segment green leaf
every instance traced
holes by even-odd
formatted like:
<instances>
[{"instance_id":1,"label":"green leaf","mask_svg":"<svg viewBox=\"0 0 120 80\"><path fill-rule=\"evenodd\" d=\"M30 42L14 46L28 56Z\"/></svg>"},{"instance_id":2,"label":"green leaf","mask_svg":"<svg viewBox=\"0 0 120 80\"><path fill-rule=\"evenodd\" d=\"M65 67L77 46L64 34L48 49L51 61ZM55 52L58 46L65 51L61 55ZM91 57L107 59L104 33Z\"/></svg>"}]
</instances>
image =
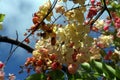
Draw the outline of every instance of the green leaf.
<instances>
[{"instance_id":1,"label":"green leaf","mask_svg":"<svg viewBox=\"0 0 120 80\"><path fill-rule=\"evenodd\" d=\"M102 69L103 71L102 67L102 63L100 62L98 62L94 60L91 61L91 65L98 73L102 74L103 73Z\"/></svg>"},{"instance_id":2,"label":"green leaf","mask_svg":"<svg viewBox=\"0 0 120 80\"><path fill-rule=\"evenodd\" d=\"M45 74L39 73L40 74L37 73L35 74L33 74L26 78L25 80L46 80L46 78Z\"/></svg>"},{"instance_id":3,"label":"green leaf","mask_svg":"<svg viewBox=\"0 0 120 80\"><path fill-rule=\"evenodd\" d=\"M115 78L115 69L108 65L104 63L103 64L103 71L109 79L114 78Z\"/></svg>"},{"instance_id":4,"label":"green leaf","mask_svg":"<svg viewBox=\"0 0 120 80\"><path fill-rule=\"evenodd\" d=\"M81 76L80 72L76 72L78 73L74 74L74 79L72 80L80 79L81 77Z\"/></svg>"},{"instance_id":5,"label":"green leaf","mask_svg":"<svg viewBox=\"0 0 120 80\"><path fill-rule=\"evenodd\" d=\"M116 37L115 36L114 43L116 47L120 47L120 38Z\"/></svg>"},{"instance_id":6,"label":"green leaf","mask_svg":"<svg viewBox=\"0 0 120 80\"><path fill-rule=\"evenodd\" d=\"M89 63L85 62L81 64L81 67L88 72L91 72L91 67Z\"/></svg>"},{"instance_id":7,"label":"green leaf","mask_svg":"<svg viewBox=\"0 0 120 80\"><path fill-rule=\"evenodd\" d=\"M76 80L81 79L81 75L78 73L74 74L68 74L68 79L71 80Z\"/></svg>"},{"instance_id":8,"label":"green leaf","mask_svg":"<svg viewBox=\"0 0 120 80\"><path fill-rule=\"evenodd\" d=\"M6 14L0 14L0 22L3 22L5 15Z\"/></svg>"},{"instance_id":9,"label":"green leaf","mask_svg":"<svg viewBox=\"0 0 120 80\"><path fill-rule=\"evenodd\" d=\"M2 30L3 26L2 25L3 19L4 21L5 14L0 14L0 30Z\"/></svg>"},{"instance_id":10,"label":"green leaf","mask_svg":"<svg viewBox=\"0 0 120 80\"><path fill-rule=\"evenodd\" d=\"M118 67L117 69L116 67L115 72L116 77L120 79L120 69Z\"/></svg>"},{"instance_id":11,"label":"green leaf","mask_svg":"<svg viewBox=\"0 0 120 80\"><path fill-rule=\"evenodd\" d=\"M92 60L91 62L91 66L99 73L101 73L99 74L105 73L105 77L109 79L115 79L117 77L119 80L120 78L120 69L115 69L112 67L104 63L95 61L96 60Z\"/></svg>"},{"instance_id":12,"label":"green leaf","mask_svg":"<svg viewBox=\"0 0 120 80\"><path fill-rule=\"evenodd\" d=\"M0 30L2 30L3 26L2 27L2 22L0 22Z\"/></svg>"},{"instance_id":13,"label":"green leaf","mask_svg":"<svg viewBox=\"0 0 120 80\"><path fill-rule=\"evenodd\" d=\"M64 80L64 73L60 70L52 70L54 71L50 71L46 74L49 75L52 79L53 80Z\"/></svg>"}]
</instances>

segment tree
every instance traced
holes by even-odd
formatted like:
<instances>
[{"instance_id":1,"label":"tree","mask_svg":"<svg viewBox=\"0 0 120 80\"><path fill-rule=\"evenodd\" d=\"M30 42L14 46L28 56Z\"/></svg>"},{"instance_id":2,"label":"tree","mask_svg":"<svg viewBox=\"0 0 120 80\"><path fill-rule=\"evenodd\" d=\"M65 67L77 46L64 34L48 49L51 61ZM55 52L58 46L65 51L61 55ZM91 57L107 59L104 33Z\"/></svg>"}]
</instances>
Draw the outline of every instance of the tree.
<instances>
[{"instance_id":1,"label":"tree","mask_svg":"<svg viewBox=\"0 0 120 80\"><path fill-rule=\"evenodd\" d=\"M27 50L32 53L33 56L28 58L23 66L21 66L22 71L21 69L20 73L22 73L23 69L27 69L28 76L29 75L31 75L25 80L39 80L37 79L46 80L44 79L51 80L62 80L66 79L68 80L85 79L97 80L98 78L107 79L107 80L112 79L112 80L116 79L120 79L119 74L120 76L120 68L119 63L120 49L119 51L120 44L119 39L120 41L120 20L119 16L120 10L120 6L119 2L112 0L89 0L90 4L85 4L85 0L54 0L52 4L50 0L44 4L44 5L40 6L38 11L34 13L33 18L33 26L31 26L31 28L27 30L27 33L23 34L27 37L21 42L20 41L7 38L9 37L0 36L0 42L6 42L17 45L18 46L11 51L10 50L10 54L5 64L8 62L15 50L19 47L21 47ZM38 38L35 45L35 49L33 49L25 44L23 42L30 43L30 39L28 38L32 35L37 36ZM89 36L89 35L91 31L102 34L96 38L92 37L94 36ZM99 18L103 15L103 14L106 10L108 14L109 15L105 15L106 17L102 19ZM61 23L57 23L57 20L63 18L63 22ZM104 50L111 47L114 46L114 49L109 49L108 51ZM36 73L34 74L29 74L31 70L32 70ZM70 7L68 7L69 3L74 6ZM3 67L3 63L1 63L1 70ZM88 14L84 16L85 12Z\"/></svg>"}]
</instances>

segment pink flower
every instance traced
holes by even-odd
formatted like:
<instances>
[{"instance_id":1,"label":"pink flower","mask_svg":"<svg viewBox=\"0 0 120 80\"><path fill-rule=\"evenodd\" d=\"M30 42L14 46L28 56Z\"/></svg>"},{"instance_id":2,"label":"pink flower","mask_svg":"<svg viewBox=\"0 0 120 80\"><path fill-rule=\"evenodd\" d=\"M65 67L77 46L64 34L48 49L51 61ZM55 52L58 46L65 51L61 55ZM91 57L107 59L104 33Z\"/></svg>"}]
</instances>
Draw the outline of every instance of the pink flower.
<instances>
[{"instance_id":1,"label":"pink flower","mask_svg":"<svg viewBox=\"0 0 120 80\"><path fill-rule=\"evenodd\" d=\"M116 35L119 39L120 37L120 31L119 29Z\"/></svg>"},{"instance_id":2,"label":"pink flower","mask_svg":"<svg viewBox=\"0 0 120 80\"><path fill-rule=\"evenodd\" d=\"M91 18L97 14L97 8L93 6L91 6L88 13L87 18Z\"/></svg>"},{"instance_id":3,"label":"pink flower","mask_svg":"<svg viewBox=\"0 0 120 80\"><path fill-rule=\"evenodd\" d=\"M94 5L95 1L96 0L90 0L92 5Z\"/></svg>"},{"instance_id":4,"label":"pink flower","mask_svg":"<svg viewBox=\"0 0 120 80\"><path fill-rule=\"evenodd\" d=\"M43 53L46 54L48 53L48 49L44 48L42 48L38 51Z\"/></svg>"},{"instance_id":5,"label":"pink flower","mask_svg":"<svg viewBox=\"0 0 120 80\"><path fill-rule=\"evenodd\" d=\"M6 74L2 71L0 71L0 80L4 80L4 74Z\"/></svg>"},{"instance_id":6,"label":"pink flower","mask_svg":"<svg viewBox=\"0 0 120 80\"><path fill-rule=\"evenodd\" d=\"M110 23L111 25L111 22L113 21L109 20L104 21L109 25Z\"/></svg>"},{"instance_id":7,"label":"pink flower","mask_svg":"<svg viewBox=\"0 0 120 80\"><path fill-rule=\"evenodd\" d=\"M116 17L114 21L115 21L115 27L116 29L120 28L120 18Z\"/></svg>"},{"instance_id":8,"label":"pink flower","mask_svg":"<svg viewBox=\"0 0 120 80\"><path fill-rule=\"evenodd\" d=\"M101 5L101 2L98 2L96 3L98 7L99 6Z\"/></svg>"},{"instance_id":9,"label":"pink flower","mask_svg":"<svg viewBox=\"0 0 120 80\"><path fill-rule=\"evenodd\" d=\"M42 71L42 67L38 66L35 67L35 72L37 73L41 73Z\"/></svg>"},{"instance_id":10,"label":"pink flower","mask_svg":"<svg viewBox=\"0 0 120 80\"><path fill-rule=\"evenodd\" d=\"M105 26L102 28L106 31L110 30L109 29L109 26Z\"/></svg>"},{"instance_id":11,"label":"pink flower","mask_svg":"<svg viewBox=\"0 0 120 80\"><path fill-rule=\"evenodd\" d=\"M116 29L120 28L120 23L117 23L116 21L115 26Z\"/></svg>"},{"instance_id":12,"label":"pink flower","mask_svg":"<svg viewBox=\"0 0 120 80\"><path fill-rule=\"evenodd\" d=\"M60 64L59 62L53 62L51 65L52 70L54 70L58 69L58 68Z\"/></svg>"},{"instance_id":13,"label":"pink flower","mask_svg":"<svg viewBox=\"0 0 120 80\"><path fill-rule=\"evenodd\" d=\"M14 74L9 74L9 80L15 80L16 78Z\"/></svg>"}]
</instances>

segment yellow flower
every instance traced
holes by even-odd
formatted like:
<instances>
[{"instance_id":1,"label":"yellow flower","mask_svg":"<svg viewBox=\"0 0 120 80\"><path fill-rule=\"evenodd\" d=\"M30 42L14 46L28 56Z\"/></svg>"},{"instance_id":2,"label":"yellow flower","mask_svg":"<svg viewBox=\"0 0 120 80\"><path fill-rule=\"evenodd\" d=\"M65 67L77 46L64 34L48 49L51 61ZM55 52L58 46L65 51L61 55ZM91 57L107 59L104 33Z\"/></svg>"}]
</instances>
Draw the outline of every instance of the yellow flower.
<instances>
[{"instance_id":1,"label":"yellow flower","mask_svg":"<svg viewBox=\"0 0 120 80\"><path fill-rule=\"evenodd\" d=\"M34 50L32 53L35 58L36 58L40 57L41 53L40 55L39 50Z\"/></svg>"},{"instance_id":2,"label":"yellow flower","mask_svg":"<svg viewBox=\"0 0 120 80\"><path fill-rule=\"evenodd\" d=\"M104 20L100 20L98 19L95 23L95 27L100 30L103 28L105 23Z\"/></svg>"},{"instance_id":3,"label":"yellow flower","mask_svg":"<svg viewBox=\"0 0 120 80\"><path fill-rule=\"evenodd\" d=\"M109 46L113 43L113 39L112 35L107 35L109 36L103 35L102 35L98 38L98 42L103 44L103 45L107 47L108 46Z\"/></svg>"}]
</instances>

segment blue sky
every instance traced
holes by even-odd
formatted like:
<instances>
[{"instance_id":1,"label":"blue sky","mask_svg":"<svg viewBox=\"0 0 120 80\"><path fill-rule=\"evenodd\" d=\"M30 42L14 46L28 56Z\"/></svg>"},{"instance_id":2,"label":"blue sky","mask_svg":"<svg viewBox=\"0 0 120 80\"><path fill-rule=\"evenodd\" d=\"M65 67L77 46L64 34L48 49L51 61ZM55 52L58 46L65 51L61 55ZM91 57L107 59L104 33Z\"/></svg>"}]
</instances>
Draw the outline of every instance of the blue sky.
<instances>
[{"instance_id":1,"label":"blue sky","mask_svg":"<svg viewBox=\"0 0 120 80\"><path fill-rule=\"evenodd\" d=\"M25 31L26 33L26 29L31 28L29 27L33 24L32 21L32 14L36 11L38 10L39 6L45 2L46 1L48 0L0 0L0 13L4 13L6 15L5 18L4 22L3 23L3 30L0 31L0 35L9 36L7 37L14 38L15 40L16 36L16 31L18 31L19 39L21 42L24 38L24 36L23 35ZM13 73L15 74L17 78L16 80L22 80L28 75L24 74L20 74L20 76L18 73L20 69L19 66L24 64L25 61L28 56L32 56L28 52L21 48L18 48L15 52L13 56L11 58L8 63L5 67L5 74L8 75L9 73ZM0 43L0 61L3 61L4 62L8 56L10 48L11 45L6 43ZM33 47L35 46L33 44L29 44Z\"/></svg>"}]
</instances>

